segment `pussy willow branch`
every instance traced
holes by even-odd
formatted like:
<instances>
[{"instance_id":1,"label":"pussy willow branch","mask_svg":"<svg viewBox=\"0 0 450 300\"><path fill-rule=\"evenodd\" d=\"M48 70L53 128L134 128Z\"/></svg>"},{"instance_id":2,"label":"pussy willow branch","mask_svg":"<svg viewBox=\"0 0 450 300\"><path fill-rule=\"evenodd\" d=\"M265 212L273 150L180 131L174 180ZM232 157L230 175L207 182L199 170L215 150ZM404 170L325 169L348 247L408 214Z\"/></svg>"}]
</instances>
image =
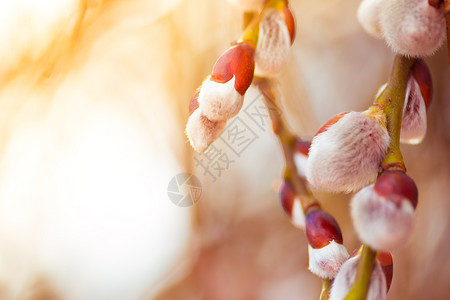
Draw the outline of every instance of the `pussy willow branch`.
<instances>
[{"instance_id":1,"label":"pussy willow branch","mask_svg":"<svg viewBox=\"0 0 450 300\"><path fill-rule=\"evenodd\" d=\"M382 166L383 170L391 170L398 169L406 171L402 155L399 148L400 142L400 134L402 115L407 82L410 70L415 63L415 59L396 54L394 61L392 71L386 87L382 93L378 96L373 105L377 105L385 112L387 121L387 129L391 139L391 143L384 160L383 159Z\"/></svg>"},{"instance_id":2,"label":"pussy willow branch","mask_svg":"<svg viewBox=\"0 0 450 300\"><path fill-rule=\"evenodd\" d=\"M276 95L274 91L274 84L271 79L259 77L255 77L253 83L259 90L263 96L271 118L273 131L277 136L283 151L286 164L284 172L284 178L292 184L295 192L300 198L303 210L306 214L308 208L315 205L319 205L306 185L304 180L298 174L297 166L296 166L294 158L295 150L295 143L297 139L297 136L291 133L286 124L283 118L279 113L278 108L275 103Z\"/></svg>"},{"instance_id":3,"label":"pussy willow branch","mask_svg":"<svg viewBox=\"0 0 450 300\"><path fill-rule=\"evenodd\" d=\"M282 148L285 160L284 179L288 181L292 184L295 194L299 197L303 212L306 215L309 209L320 207L320 203L316 200L307 186L304 179L299 176L296 164L294 159L295 149L295 143L298 137L289 130L283 118L279 113L279 109L276 105L275 82L272 80L267 78L255 77L253 83L259 90L263 96L271 118L273 131L276 135ZM320 300L328 300L330 288L331 288L331 280L326 279L322 279L322 291L320 296Z\"/></svg>"},{"instance_id":4,"label":"pussy willow branch","mask_svg":"<svg viewBox=\"0 0 450 300\"><path fill-rule=\"evenodd\" d=\"M382 163L382 167L383 171L388 170L401 170L406 171L406 169L400 149L400 133L403 109L408 78L411 69L415 62L415 59L399 55L395 56L392 71L386 87L374 102L374 104L380 107L386 115L387 121L387 129L391 138L391 144ZM376 256L376 251L372 250L369 246L363 245L358 265L355 281L345 300L362 300L366 298L370 277Z\"/></svg>"}]
</instances>

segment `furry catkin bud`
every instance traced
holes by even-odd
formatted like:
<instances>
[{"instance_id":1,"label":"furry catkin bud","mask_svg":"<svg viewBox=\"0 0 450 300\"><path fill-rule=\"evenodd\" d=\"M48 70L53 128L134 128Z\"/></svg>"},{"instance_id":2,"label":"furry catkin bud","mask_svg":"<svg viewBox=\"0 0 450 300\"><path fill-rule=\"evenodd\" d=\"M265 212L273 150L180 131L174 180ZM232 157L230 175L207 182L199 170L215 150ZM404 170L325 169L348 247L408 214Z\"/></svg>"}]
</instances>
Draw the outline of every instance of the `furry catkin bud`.
<instances>
[{"instance_id":1,"label":"furry catkin bud","mask_svg":"<svg viewBox=\"0 0 450 300\"><path fill-rule=\"evenodd\" d=\"M316 249L308 245L309 265L309 270L314 274L322 278L333 279L337 274L342 265L348 258L348 253L343 245L335 241L331 241L331 242L322 248Z\"/></svg>"},{"instance_id":2,"label":"furry catkin bud","mask_svg":"<svg viewBox=\"0 0 450 300\"><path fill-rule=\"evenodd\" d=\"M413 229L413 217L414 209L411 201L403 196L396 194L392 194L387 197L378 194L374 189L374 184L364 188L355 194L351 202L351 214L354 226L360 240L376 250L392 250L404 245L408 241Z\"/></svg>"},{"instance_id":3,"label":"furry catkin bud","mask_svg":"<svg viewBox=\"0 0 450 300\"><path fill-rule=\"evenodd\" d=\"M259 10L262 6L267 0L227 0L234 5L235 5L246 11L250 11Z\"/></svg>"},{"instance_id":4,"label":"furry catkin bud","mask_svg":"<svg viewBox=\"0 0 450 300\"><path fill-rule=\"evenodd\" d=\"M334 279L342 264L348 258L348 254L345 248L342 244L343 240L339 226L333 217L321 209L313 209L308 212L306 216L305 231L309 244L308 248L309 258L309 268L311 272L322 278Z\"/></svg>"},{"instance_id":5,"label":"furry catkin bud","mask_svg":"<svg viewBox=\"0 0 450 300\"><path fill-rule=\"evenodd\" d=\"M254 48L249 44L242 42L230 48L219 57L214 66L211 74L203 83L199 91L198 100L202 112L210 121L222 121L227 120L236 115L242 107L245 93L251 84L253 79L254 67Z\"/></svg>"},{"instance_id":6,"label":"furry catkin bud","mask_svg":"<svg viewBox=\"0 0 450 300\"><path fill-rule=\"evenodd\" d=\"M263 15L259 25L259 35L255 53L255 64L256 62L255 74L262 76L273 76L280 72L287 62L291 43L291 37L293 34L289 32L288 23L291 27L291 20L286 24L286 14L282 11L272 8L267 8L262 13Z\"/></svg>"},{"instance_id":7,"label":"furry catkin bud","mask_svg":"<svg viewBox=\"0 0 450 300\"><path fill-rule=\"evenodd\" d=\"M294 159L297 169L299 175L303 178L305 178L306 166L308 157L309 149L311 144L310 142L297 139L295 143L295 146Z\"/></svg>"},{"instance_id":8,"label":"furry catkin bud","mask_svg":"<svg viewBox=\"0 0 450 300\"><path fill-rule=\"evenodd\" d=\"M359 260L359 255L347 260L342 266L334 280L330 293L329 300L342 300L346 297L352 286L355 280L356 273ZM367 294L365 300L382 300L386 299L387 290L386 289L386 280L379 262L376 259L375 261L370 278Z\"/></svg>"},{"instance_id":9,"label":"furry catkin bud","mask_svg":"<svg viewBox=\"0 0 450 300\"><path fill-rule=\"evenodd\" d=\"M444 13L442 8L437 8L430 5L428 0L410 0L406 1L390 0L383 0L381 7L380 22L382 31L386 41L394 52L408 56L417 57L429 56L436 52L442 43L445 37L445 29L446 27Z\"/></svg>"},{"instance_id":10,"label":"furry catkin bud","mask_svg":"<svg viewBox=\"0 0 450 300\"><path fill-rule=\"evenodd\" d=\"M303 229L305 226L305 218L301 204L300 199L296 196L291 183L285 180L282 184L279 191L279 199L281 206L283 210L290 219L291 222L295 227Z\"/></svg>"},{"instance_id":11,"label":"furry catkin bud","mask_svg":"<svg viewBox=\"0 0 450 300\"><path fill-rule=\"evenodd\" d=\"M359 22L367 33L371 35L376 38L383 38L383 36L380 25L380 17L381 5L383 0L363 0L360 4L357 13L357 17Z\"/></svg>"},{"instance_id":12,"label":"furry catkin bud","mask_svg":"<svg viewBox=\"0 0 450 300\"><path fill-rule=\"evenodd\" d=\"M417 144L421 142L426 134L427 122L427 109L431 102L432 96L432 82L430 73L426 64L422 59L418 59L415 64L408 79L403 112L400 136L400 140L402 143Z\"/></svg>"},{"instance_id":13,"label":"furry catkin bud","mask_svg":"<svg viewBox=\"0 0 450 300\"><path fill-rule=\"evenodd\" d=\"M361 113L357 112L351 112L339 115L328 122L322 127L313 139L309 152L306 171L306 176L311 185L315 188L335 193L355 191L375 181L381 161L384 157L390 142L390 138L386 128L386 116L378 107L373 106L367 111Z\"/></svg>"},{"instance_id":14,"label":"furry catkin bud","mask_svg":"<svg viewBox=\"0 0 450 300\"><path fill-rule=\"evenodd\" d=\"M336 275L344 261L348 258L348 254L345 248L342 244L343 240L339 226L333 217L321 209L313 209L308 212L306 216L305 231L309 244L308 248L309 258L309 270L313 273L322 278L333 279Z\"/></svg>"},{"instance_id":15,"label":"furry catkin bud","mask_svg":"<svg viewBox=\"0 0 450 300\"><path fill-rule=\"evenodd\" d=\"M207 118L212 121L225 121L236 115L240 110L242 108L244 97L234 89L234 83L235 79L234 76L227 83L217 83L209 78L204 81L202 86L200 89L198 100L200 109Z\"/></svg>"},{"instance_id":16,"label":"furry catkin bud","mask_svg":"<svg viewBox=\"0 0 450 300\"><path fill-rule=\"evenodd\" d=\"M204 152L207 150L211 143L215 141L220 135L224 129L226 125L226 121L210 121L207 117L203 115L200 109L196 109L191 115L188 120L186 127L186 135L187 135L191 145L196 152Z\"/></svg>"}]
</instances>

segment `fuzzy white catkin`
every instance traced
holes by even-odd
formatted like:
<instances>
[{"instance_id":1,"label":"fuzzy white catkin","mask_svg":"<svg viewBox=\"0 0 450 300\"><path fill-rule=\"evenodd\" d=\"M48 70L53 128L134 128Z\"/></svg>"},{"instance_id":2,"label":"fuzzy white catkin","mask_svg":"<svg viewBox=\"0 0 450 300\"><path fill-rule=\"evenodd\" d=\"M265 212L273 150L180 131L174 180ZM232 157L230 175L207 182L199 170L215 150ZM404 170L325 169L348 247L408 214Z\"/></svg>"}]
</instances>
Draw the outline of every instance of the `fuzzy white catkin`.
<instances>
[{"instance_id":1,"label":"fuzzy white catkin","mask_svg":"<svg viewBox=\"0 0 450 300\"><path fill-rule=\"evenodd\" d=\"M358 255L347 260L342 266L334 280L330 293L330 300L343 300L347 295L354 282L359 259ZM387 289L386 284L386 280L382 269L378 261L376 259L370 278L370 280L366 298L366 300L382 300L386 299Z\"/></svg>"},{"instance_id":2,"label":"fuzzy white catkin","mask_svg":"<svg viewBox=\"0 0 450 300\"><path fill-rule=\"evenodd\" d=\"M280 72L287 63L289 56L289 52L291 44L290 35L285 21L284 16L281 12L274 9L267 9L260 24L258 41L255 53L255 74L261 76L273 76Z\"/></svg>"},{"instance_id":3,"label":"fuzzy white catkin","mask_svg":"<svg viewBox=\"0 0 450 300\"><path fill-rule=\"evenodd\" d=\"M383 0L363 0L358 7L357 16L359 22L367 33L374 37L379 39L383 38L383 36L380 25L380 17L381 5Z\"/></svg>"},{"instance_id":4,"label":"fuzzy white catkin","mask_svg":"<svg viewBox=\"0 0 450 300\"><path fill-rule=\"evenodd\" d=\"M306 176L311 185L315 188L329 192L340 193L348 193L359 189L375 181L379 168L379 166L386 152L390 142L390 138L386 129L379 121L362 113L356 112L349 112L325 131L315 136L310 147L306 171ZM381 111L376 118L381 118L381 122L385 124L385 116Z\"/></svg>"},{"instance_id":5,"label":"fuzzy white catkin","mask_svg":"<svg viewBox=\"0 0 450 300\"><path fill-rule=\"evenodd\" d=\"M237 6L244 10L248 11L257 10L261 8L262 6L266 1L267 0L228 0L228 2L232 3L232 4Z\"/></svg>"},{"instance_id":6,"label":"fuzzy white catkin","mask_svg":"<svg viewBox=\"0 0 450 300\"><path fill-rule=\"evenodd\" d=\"M200 89L198 100L201 112L211 121L222 121L230 119L239 112L243 104L244 96L239 93L235 88L235 75L227 83L217 83L209 78L204 81Z\"/></svg>"},{"instance_id":7,"label":"fuzzy white catkin","mask_svg":"<svg viewBox=\"0 0 450 300\"><path fill-rule=\"evenodd\" d=\"M414 57L420 57L432 55L436 52L442 43L445 37L445 29L446 27L444 14L442 9L437 9L429 5L428 0L410 0L406 1L390 0L384 0L381 7L380 22L383 34L387 43L394 52Z\"/></svg>"},{"instance_id":8,"label":"fuzzy white catkin","mask_svg":"<svg viewBox=\"0 0 450 300\"><path fill-rule=\"evenodd\" d=\"M200 109L196 109L189 118L186 127L186 135L187 135L191 145L196 152L204 152L207 150L211 143L215 141L220 135L224 129L226 125L226 121L219 121L215 122L210 120L201 113Z\"/></svg>"},{"instance_id":9,"label":"fuzzy white catkin","mask_svg":"<svg viewBox=\"0 0 450 300\"><path fill-rule=\"evenodd\" d=\"M414 209L411 203L406 199L401 200L398 205L378 195L374 190L374 185L370 185L361 190L355 195L351 201L351 214L355 230L362 242L377 250L393 250L402 246L407 242L413 230L414 213Z\"/></svg>"},{"instance_id":10,"label":"fuzzy white catkin","mask_svg":"<svg viewBox=\"0 0 450 300\"><path fill-rule=\"evenodd\" d=\"M319 249L315 249L308 245L309 265L309 270L316 275L322 278L333 279L337 274L343 263L348 259L349 255L346 249L343 245L338 243L332 240L329 244Z\"/></svg>"},{"instance_id":11,"label":"fuzzy white catkin","mask_svg":"<svg viewBox=\"0 0 450 300\"><path fill-rule=\"evenodd\" d=\"M408 81L403 111L400 135L400 142L407 144L419 144L424 139L427 128L427 115L425 102L418 83L411 75Z\"/></svg>"}]
</instances>

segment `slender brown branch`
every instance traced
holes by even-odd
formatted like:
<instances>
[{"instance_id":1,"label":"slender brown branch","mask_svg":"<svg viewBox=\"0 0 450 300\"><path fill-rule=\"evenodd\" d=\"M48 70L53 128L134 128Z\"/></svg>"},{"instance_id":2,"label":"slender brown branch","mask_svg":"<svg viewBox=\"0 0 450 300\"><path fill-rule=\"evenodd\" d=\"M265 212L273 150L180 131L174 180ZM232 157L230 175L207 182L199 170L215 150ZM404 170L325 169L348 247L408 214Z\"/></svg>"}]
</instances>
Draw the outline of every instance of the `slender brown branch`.
<instances>
[{"instance_id":1,"label":"slender brown branch","mask_svg":"<svg viewBox=\"0 0 450 300\"><path fill-rule=\"evenodd\" d=\"M277 135L284 154L286 166L284 172L284 178L290 182L293 186L295 193L299 196L304 213L306 214L309 208L319 206L318 202L313 196L306 184L304 179L299 176L296 164L294 159L295 149L295 143L297 136L291 133L287 126L282 116L278 113L278 109L275 103L276 95L275 95L273 83L271 79L265 78L255 77L253 84L258 87L259 90L263 96L272 120L272 125L274 133Z\"/></svg>"}]
</instances>

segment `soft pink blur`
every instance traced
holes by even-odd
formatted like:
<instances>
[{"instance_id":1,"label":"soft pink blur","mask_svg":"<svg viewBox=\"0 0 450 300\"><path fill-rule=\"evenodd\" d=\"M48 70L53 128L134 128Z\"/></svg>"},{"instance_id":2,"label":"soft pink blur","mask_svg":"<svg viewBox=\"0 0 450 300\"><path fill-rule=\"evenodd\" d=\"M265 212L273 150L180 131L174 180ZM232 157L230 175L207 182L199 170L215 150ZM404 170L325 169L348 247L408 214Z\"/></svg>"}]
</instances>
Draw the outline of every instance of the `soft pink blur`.
<instances>
[{"instance_id":1,"label":"soft pink blur","mask_svg":"<svg viewBox=\"0 0 450 300\"><path fill-rule=\"evenodd\" d=\"M0 3L0 238L0 298L37 300L124 299L214 299L318 299L321 283L307 269L307 248L304 233L292 226L278 205L277 194L283 163L281 152L267 120L260 127L250 116L259 95L253 87L249 89L240 120L252 129L256 136L254 142L238 155L229 150L225 152L234 160L213 182L193 160L200 157L192 151L183 132L191 96L211 70L215 60L241 32L242 12L224 0L78 0L53 1L13 0ZM329 117L344 111L366 109L389 74L393 55L383 42L369 37L357 22L356 11L359 1L299 1L291 1L297 20L297 34L288 66L279 77L284 114L295 132L309 139ZM394 253L394 276L388 299L450 299L449 221L450 203L448 199L450 135L446 129L450 127L449 79L445 46L436 55L428 59L436 90L428 115L428 132L422 144L402 147L409 174L416 182L420 192L414 233L410 242ZM201 199L191 208L176 207L167 197L167 185L172 177L181 172L197 173L203 189ZM347 197L316 192L326 211L332 213L341 225L345 245L350 253L359 245L349 217Z\"/></svg>"}]
</instances>

